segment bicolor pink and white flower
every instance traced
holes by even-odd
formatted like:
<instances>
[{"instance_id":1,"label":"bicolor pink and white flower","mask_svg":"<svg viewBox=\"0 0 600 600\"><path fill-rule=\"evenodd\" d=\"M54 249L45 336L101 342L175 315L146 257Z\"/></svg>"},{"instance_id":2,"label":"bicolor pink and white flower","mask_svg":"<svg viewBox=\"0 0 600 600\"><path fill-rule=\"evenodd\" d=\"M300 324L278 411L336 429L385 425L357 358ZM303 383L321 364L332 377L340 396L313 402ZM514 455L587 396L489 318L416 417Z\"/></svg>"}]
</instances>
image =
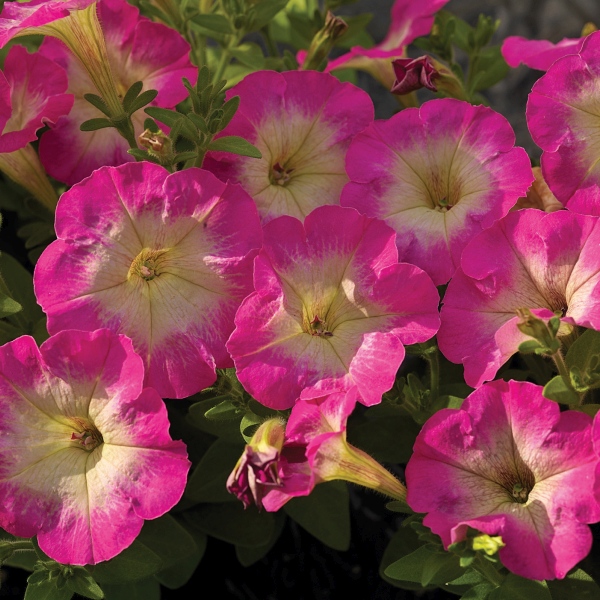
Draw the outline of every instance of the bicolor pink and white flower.
<instances>
[{"instance_id":1,"label":"bicolor pink and white flower","mask_svg":"<svg viewBox=\"0 0 600 600\"><path fill-rule=\"evenodd\" d=\"M228 491L236 494L246 505L253 502L271 512L277 511L293 497L309 495L317 484L334 480L343 480L376 490L398 500L405 501L406 488L381 465L370 456L348 443L346 439L346 423L357 402L357 392L355 388L343 393L334 393L298 403L293 407L285 429L285 440L281 439L282 432L281 425L276 419L266 423L260 427L275 433L275 445L266 445L255 442L257 452L248 454L248 448L228 480ZM260 444L262 451L257 451Z\"/></svg>"},{"instance_id":2,"label":"bicolor pink and white flower","mask_svg":"<svg viewBox=\"0 0 600 600\"><path fill-rule=\"evenodd\" d=\"M267 222L278 216L287 215L302 219L317 206L339 203L340 192L348 179L344 166L345 155L352 138L373 120L373 105L369 95L349 83L341 83L332 76L314 71L276 73L268 70L251 74L227 92L227 98L240 95L240 108L222 134L241 136L256 146L262 153L262 159L240 157L225 153L208 153L205 166L222 179L239 182L256 201L262 221Z\"/></svg>"},{"instance_id":3,"label":"bicolor pink and white flower","mask_svg":"<svg viewBox=\"0 0 600 600\"><path fill-rule=\"evenodd\" d=\"M0 490L3 499L0 509L0 526L18 537L37 537L41 549L58 563L78 565L93 564L112 558L130 545L138 535L145 520L159 517L172 508L183 494L190 465L184 443L170 439L166 407L154 389L143 388L144 372L143 360L133 351L131 340L106 330L92 332L64 331L49 339L38 349L32 337L24 336L0 348L0 447L2 454L0 469Z\"/></svg>"},{"instance_id":4,"label":"bicolor pink and white flower","mask_svg":"<svg viewBox=\"0 0 600 600\"><path fill-rule=\"evenodd\" d=\"M508 65L513 68L518 67L521 63L533 69L542 71L546 71L559 59L565 56L573 54L578 54L583 44L584 38L566 38L555 44L546 40L531 40L518 36L510 36L503 41L501 49L502 54Z\"/></svg>"},{"instance_id":5,"label":"bicolor pink and white flower","mask_svg":"<svg viewBox=\"0 0 600 600\"><path fill-rule=\"evenodd\" d=\"M57 65L38 54L29 54L25 48L16 45L8 52L0 78L0 169L30 192L53 211L58 199L35 152L28 143L37 139L37 131L46 125L53 123L70 111L73 104L73 96L67 93L67 79L65 71Z\"/></svg>"},{"instance_id":6,"label":"bicolor pink and white flower","mask_svg":"<svg viewBox=\"0 0 600 600\"><path fill-rule=\"evenodd\" d=\"M560 412L558 404L543 397L541 387L530 383L497 381L484 385L469 396L460 409L442 409L426 422L415 443L414 452L406 468L407 502L414 511L428 513L423 522L442 538L445 547L465 539L468 526L492 536L500 535L505 545L498 553L503 564L516 575L537 580L562 578L591 550L592 536L588 524L600 521L600 507L594 498L595 472L599 462L592 445L592 418L579 411Z\"/></svg>"},{"instance_id":7,"label":"bicolor pink and white flower","mask_svg":"<svg viewBox=\"0 0 600 600\"><path fill-rule=\"evenodd\" d=\"M133 83L142 80L145 89L157 89L158 95L151 105L172 108L186 97L187 93L182 83L183 76L194 82L198 71L189 60L189 44L173 29L140 16L139 10L124 0L101 0L98 5L98 12L102 25L108 58L118 92L122 98ZM70 185L77 183L101 166L114 166L136 160L126 152L130 144L112 127L84 133L78 128L86 120L105 116L85 99L83 95L94 92L94 85L87 71L79 60L58 40L47 37L39 52L62 66L68 73L70 91L75 97L74 109L41 137L39 157L51 176ZM142 133L145 113L138 110L132 117L136 136Z\"/></svg>"},{"instance_id":8,"label":"bicolor pink and white flower","mask_svg":"<svg viewBox=\"0 0 600 600\"><path fill-rule=\"evenodd\" d=\"M102 168L63 195L57 209L55 226L58 239L47 248L37 263L33 281L38 301L48 316L48 328L51 333L74 327L87 330L105 327L131 337L137 352L143 357L147 367L146 382L164 397L187 397L215 381L215 368L232 366L224 344L234 327L233 318L242 299L252 291L252 260L261 244L262 234L255 205L252 200L239 186L221 183L211 173L198 169L188 169L170 175L163 167L147 162Z\"/></svg>"},{"instance_id":9,"label":"bicolor pink and white flower","mask_svg":"<svg viewBox=\"0 0 600 600\"><path fill-rule=\"evenodd\" d=\"M440 99L424 103L420 109L405 109L387 121L376 121L354 139L347 154L346 166L350 181L342 192L341 205L353 207L367 215L385 220L396 232L400 258L425 270L437 285L446 283L459 265L461 253L470 239L506 214L520 196L524 196L533 179L529 160L523 148L514 148L515 137L511 127L504 117L488 108L452 99Z\"/></svg>"},{"instance_id":10,"label":"bicolor pink and white flower","mask_svg":"<svg viewBox=\"0 0 600 600\"><path fill-rule=\"evenodd\" d=\"M311 212L303 224L295 218L283 216L264 226L265 242L255 262L254 281L256 291L244 300L235 317L236 328L227 344L235 364L240 382L259 402L277 409L291 408L298 398L318 397L333 391L344 391L356 386L364 405L380 403L382 394L392 387L397 370L404 357L404 345L425 341L434 335L438 327L438 293L430 279L422 270L410 264L399 264L393 230L381 221L364 216L352 209L326 205Z\"/></svg>"},{"instance_id":11,"label":"bicolor pink and white flower","mask_svg":"<svg viewBox=\"0 0 600 600\"><path fill-rule=\"evenodd\" d=\"M474 388L493 378L499 369L528 337L517 328L517 310L525 307L541 318L547 319L558 313L564 323L565 334L573 323L600 331L600 297L598 293L600 282L600 223L598 218L565 211L546 213L534 208L513 212L474 239L464 250L460 267L446 289L441 314L442 323L438 336L439 349L451 361L464 364L466 382Z\"/></svg>"},{"instance_id":12,"label":"bicolor pink and white flower","mask_svg":"<svg viewBox=\"0 0 600 600\"><path fill-rule=\"evenodd\" d=\"M527 106L527 122L534 141L543 149L541 164L544 177L555 196L570 210L585 214L600 215L600 167L597 149L600 142L600 117L596 107L600 99L600 31L586 37L579 54L567 56L554 63L547 73L536 82L530 94Z\"/></svg>"}]
</instances>

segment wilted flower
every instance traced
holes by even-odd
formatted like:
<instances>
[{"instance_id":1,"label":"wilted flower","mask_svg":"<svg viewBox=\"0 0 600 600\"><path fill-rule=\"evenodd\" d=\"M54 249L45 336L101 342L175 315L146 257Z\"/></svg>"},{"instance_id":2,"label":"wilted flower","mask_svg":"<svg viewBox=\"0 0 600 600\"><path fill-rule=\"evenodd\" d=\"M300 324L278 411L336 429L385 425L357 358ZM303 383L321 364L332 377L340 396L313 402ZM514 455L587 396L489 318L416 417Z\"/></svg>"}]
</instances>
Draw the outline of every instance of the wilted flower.
<instances>
[{"instance_id":1,"label":"wilted flower","mask_svg":"<svg viewBox=\"0 0 600 600\"><path fill-rule=\"evenodd\" d=\"M575 324L600 330L600 298L596 290L600 280L600 224L597 218L580 215L566 211L546 213L532 208L511 213L475 238L464 250L459 268L447 288L441 313L442 323L438 336L440 350L451 361L464 364L466 382L474 388L493 378L502 364L517 351L520 344L529 338L517 328L519 310L525 308L548 321L556 312L566 324Z\"/></svg>"},{"instance_id":2,"label":"wilted flower","mask_svg":"<svg viewBox=\"0 0 600 600\"><path fill-rule=\"evenodd\" d=\"M129 546L139 533L145 519L155 519L172 508L183 494L189 467L184 443L170 439L166 406L154 389L143 389L144 369L142 360L133 350L131 340L103 329L94 332L64 331L49 339L38 350L32 337L22 337L0 348L0 445L2 456L0 471L0 526L18 537L37 537L41 549L58 562L77 565L94 564L111 558Z\"/></svg>"},{"instance_id":3,"label":"wilted flower","mask_svg":"<svg viewBox=\"0 0 600 600\"><path fill-rule=\"evenodd\" d=\"M414 511L428 513L423 522L442 538L445 547L464 539L470 527L492 536L501 536L504 545L498 552L503 564L517 575L537 580L563 578L591 549L592 535L586 524L600 521L600 508L594 497L595 473L598 463L592 444L592 418L579 411L560 412L558 404L543 397L541 387L530 383L497 381L484 385L469 396L459 409L442 409L426 422L415 443L414 452L406 468L407 502Z\"/></svg>"},{"instance_id":4,"label":"wilted flower","mask_svg":"<svg viewBox=\"0 0 600 600\"><path fill-rule=\"evenodd\" d=\"M394 232L381 221L363 216L353 209L325 205L310 213L303 224L293 217L280 217L264 226L265 242L255 264L254 282L256 291L244 300L236 315L236 327L227 344L235 364L239 381L260 403L279 409L292 407L298 398L317 397L332 391L345 391L357 385L362 402L369 405L380 402L382 394L392 387L397 370L404 357L404 345L427 340L437 332L439 296L429 277L416 266L398 263Z\"/></svg>"},{"instance_id":5,"label":"wilted flower","mask_svg":"<svg viewBox=\"0 0 600 600\"><path fill-rule=\"evenodd\" d=\"M425 270L437 285L447 283L459 264L462 251L470 239L507 213L519 197L525 194L533 178L529 159L523 148L514 148L515 134L504 117L488 108L452 99L440 99L424 103L420 109L405 109L387 121L376 121L355 137L348 151L346 166L350 181L342 192L341 205L353 207L369 216L384 219L396 232L400 259L416 265Z\"/></svg>"},{"instance_id":6,"label":"wilted flower","mask_svg":"<svg viewBox=\"0 0 600 600\"><path fill-rule=\"evenodd\" d=\"M317 206L339 203L340 192L348 179L344 166L345 155L352 138L373 120L373 104L367 93L350 84L342 83L330 75L312 71L278 73L263 71L251 74L227 93L227 98L240 95L240 106L232 121L223 131L223 135L239 135L254 144L262 153L262 159L240 157L225 153L208 153L205 166L222 179L239 182L256 202L262 222L266 222L280 215L289 215L302 219Z\"/></svg>"},{"instance_id":7,"label":"wilted flower","mask_svg":"<svg viewBox=\"0 0 600 600\"><path fill-rule=\"evenodd\" d=\"M146 382L164 397L186 397L213 383L216 377L215 367L224 368L232 366L224 344L234 327L233 319L240 302L252 289L252 259L263 238L253 200L238 186L225 184L206 171L189 169L171 174L161 167L147 161L100 169L61 197L56 214L57 240L44 251L36 266L34 281L38 301L48 316L48 328L51 333L74 327L87 330L105 327L129 336L147 365Z\"/></svg>"}]
</instances>

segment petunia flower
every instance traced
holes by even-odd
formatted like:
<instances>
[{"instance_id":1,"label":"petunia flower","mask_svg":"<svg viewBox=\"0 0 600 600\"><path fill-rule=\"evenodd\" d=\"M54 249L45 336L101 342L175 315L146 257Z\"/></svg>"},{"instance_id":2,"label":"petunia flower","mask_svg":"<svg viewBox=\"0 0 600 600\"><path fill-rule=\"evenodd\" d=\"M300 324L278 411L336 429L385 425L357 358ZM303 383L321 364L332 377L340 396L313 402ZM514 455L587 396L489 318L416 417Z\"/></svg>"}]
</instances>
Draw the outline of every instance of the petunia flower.
<instances>
[{"instance_id":1,"label":"petunia flower","mask_svg":"<svg viewBox=\"0 0 600 600\"><path fill-rule=\"evenodd\" d=\"M298 403L293 407L285 429L285 439L281 439L281 423L275 424L276 419L266 422L257 432L255 446L262 445L263 468L259 470L260 455L253 452L253 465L248 468L247 449L228 481L228 490L237 495L246 504L253 502L271 512L277 511L293 497L309 495L317 484L334 480L343 480L376 490L390 497L401 501L405 501L406 489L396 478L374 459L346 441L346 423L358 400L356 387L345 393L334 393ZM262 481L256 481L254 498L246 490L246 475L252 480L254 473L260 473ZM271 432L271 439L275 438L273 445L264 445L266 431Z\"/></svg>"},{"instance_id":2,"label":"petunia flower","mask_svg":"<svg viewBox=\"0 0 600 600\"><path fill-rule=\"evenodd\" d=\"M406 57L406 47L418 37L428 34L431 30L437 12L442 9L449 0L395 0L391 10L389 29L383 41L372 48L368 49L358 46L352 47L349 52L329 62L324 71L328 72L338 69L353 68L367 72L390 90L394 81L394 72L390 62L394 59Z\"/></svg>"},{"instance_id":3,"label":"petunia flower","mask_svg":"<svg viewBox=\"0 0 600 600\"><path fill-rule=\"evenodd\" d=\"M96 89L114 115L120 115L123 111L111 71L102 30L97 16L95 0L33 0L29 2L8 2L4 4L0 17L0 47L5 46L10 40L24 35L39 34L55 37L63 42L86 69Z\"/></svg>"},{"instance_id":4,"label":"petunia flower","mask_svg":"<svg viewBox=\"0 0 600 600\"><path fill-rule=\"evenodd\" d=\"M98 14L102 24L108 58L118 92L122 98L133 83L142 80L145 89L157 89L158 95L152 104L165 108L172 108L187 96L182 77L195 81L197 70L189 60L189 44L173 29L139 16L139 10L123 0L101 0L98 5ZM101 166L114 166L136 160L126 152L130 145L113 127L89 132L80 132L80 125L86 120L105 116L85 99L83 95L94 92L94 85L88 72L77 58L58 40L47 37L40 49L40 53L63 67L68 72L69 90L75 97L74 109L41 137L39 157L51 176L70 185L77 183ZM132 116L136 137L143 132L144 112L139 110Z\"/></svg>"},{"instance_id":5,"label":"petunia flower","mask_svg":"<svg viewBox=\"0 0 600 600\"><path fill-rule=\"evenodd\" d=\"M11 534L21 537L37 536L41 550L60 563L76 565L93 564L112 558L131 544L139 533L144 520L160 517L178 502L183 493L190 465L183 442L170 439L166 406L152 388L143 389L144 369L142 360L133 350L130 340L106 330L93 332L64 331L44 342L39 351L32 337L24 336L0 348L0 445L2 456L0 471L0 526Z\"/></svg>"},{"instance_id":6,"label":"petunia flower","mask_svg":"<svg viewBox=\"0 0 600 600\"><path fill-rule=\"evenodd\" d=\"M62 68L38 54L29 54L25 48L17 45L10 49L6 57L3 70L0 74L0 169L12 179L21 185L53 211L58 199L35 152L28 143L37 139L37 131L46 125L54 122L61 116L69 112L73 104L73 96L67 93L67 81L66 74Z\"/></svg>"},{"instance_id":7,"label":"petunia flower","mask_svg":"<svg viewBox=\"0 0 600 600\"><path fill-rule=\"evenodd\" d=\"M555 63L534 85L527 104L527 122L534 141L542 148L541 166L546 181L558 200L570 210L585 214L600 215L600 166L597 160L597 148L600 141L600 117L597 108L600 97L600 31L589 35L585 40L579 54L566 56Z\"/></svg>"},{"instance_id":8,"label":"petunia flower","mask_svg":"<svg viewBox=\"0 0 600 600\"><path fill-rule=\"evenodd\" d=\"M428 419L416 440L413 454L406 468L407 502L414 511L428 513L423 522L442 538L445 547L465 539L468 526L491 536L501 536L504 546L499 551L500 560L512 573L535 580L562 578L591 550L592 534L586 524L600 521L600 508L594 497L595 471L599 462L592 445L592 418L579 411L560 412L559 405L542 397L542 388L531 383L495 381L484 385L469 396L459 409L443 409Z\"/></svg>"},{"instance_id":9,"label":"petunia flower","mask_svg":"<svg viewBox=\"0 0 600 600\"><path fill-rule=\"evenodd\" d=\"M459 264L462 251L469 240L507 213L520 196L524 196L533 179L529 160L523 148L514 148L515 134L504 117L488 108L452 99L439 99L424 103L420 109L405 109L387 121L376 121L354 139L347 154L346 166L350 181L342 192L341 205L353 207L367 215L385 220L396 232L400 259L418 266L426 271L437 285L447 283Z\"/></svg>"},{"instance_id":10,"label":"petunia flower","mask_svg":"<svg viewBox=\"0 0 600 600\"><path fill-rule=\"evenodd\" d=\"M566 38L555 44L545 40L531 40L518 36L509 36L502 42L501 52L508 65L513 68L517 67L522 63L531 68L542 71L546 71L559 59L565 56L573 54L578 54L585 38Z\"/></svg>"},{"instance_id":11,"label":"petunia flower","mask_svg":"<svg viewBox=\"0 0 600 600\"><path fill-rule=\"evenodd\" d=\"M205 166L222 179L239 182L256 201L261 219L265 223L278 216L289 215L302 219L317 206L339 203L340 192L348 179L344 166L345 155L352 137L373 121L373 106L370 97L363 91L349 83L341 83L330 75L312 71L279 73L263 70L247 76L227 93L227 98L240 95L240 106L232 121L221 133L244 137L261 151L262 159L239 157L224 153L208 153Z\"/></svg>"},{"instance_id":12,"label":"petunia flower","mask_svg":"<svg viewBox=\"0 0 600 600\"><path fill-rule=\"evenodd\" d=\"M574 324L600 330L600 297L597 292L600 281L600 225L598 219L565 211L546 213L533 208L513 212L474 239L464 250L460 267L446 289L441 314L442 323L438 336L439 349L451 361L464 364L466 382L474 388L493 378L498 370L528 337L517 328L519 309L526 308L546 320L558 313L565 325L559 335L567 334Z\"/></svg>"},{"instance_id":13,"label":"petunia flower","mask_svg":"<svg viewBox=\"0 0 600 600\"><path fill-rule=\"evenodd\" d=\"M251 261L263 238L253 200L238 186L222 183L205 170L189 169L169 175L163 167L145 162L102 168L63 195L57 208L55 227L58 239L47 248L36 265L34 284L38 301L48 316L48 328L51 333L74 327L87 330L105 327L132 338L136 350L146 363L146 384L153 387L164 397L187 397L215 381L215 368L232 366L224 344L234 327L233 319L240 302L252 289Z\"/></svg>"},{"instance_id":14,"label":"petunia flower","mask_svg":"<svg viewBox=\"0 0 600 600\"><path fill-rule=\"evenodd\" d=\"M363 404L370 405L380 402L382 394L392 387L396 372L404 357L404 345L424 341L434 336L438 326L438 293L427 275L412 265L398 263L394 232L381 221L361 215L353 209L325 205L310 213L303 224L293 217L280 217L264 226L265 243L255 262L254 282L256 291L244 300L236 315L236 327L227 344L235 365L240 382L260 403L278 409L292 408L298 398L316 397L332 391L345 391L357 385Z\"/></svg>"}]
</instances>

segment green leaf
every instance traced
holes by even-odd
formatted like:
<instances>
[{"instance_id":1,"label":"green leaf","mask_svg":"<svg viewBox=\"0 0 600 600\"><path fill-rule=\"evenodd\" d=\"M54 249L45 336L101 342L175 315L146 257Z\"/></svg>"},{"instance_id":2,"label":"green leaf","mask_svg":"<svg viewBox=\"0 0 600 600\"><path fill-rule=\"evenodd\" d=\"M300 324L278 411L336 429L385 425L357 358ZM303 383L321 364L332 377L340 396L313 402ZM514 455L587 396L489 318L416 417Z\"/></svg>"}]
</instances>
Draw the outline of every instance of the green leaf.
<instances>
[{"instance_id":1,"label":"green leaf","mask_svg":"<svg viewBox=\"0 0 600 600\"><path fill-rule=\"evenodd\" d=\"M579 397L576 392L575 392L567 386L563 378L559 375L550 380L543 388L543 393L544 397L562 404L574 404L579 402Z\"/></svg>"},{"instance_id":2,"label":"green leaf","mask_svg":"<svg viewBox=\"0 0 600 600\"><path fill-rule=\"evenodd\" d=\"M461 600L486 600L490 594L495 588L494 584L488 582L484 583L481 583L473 587L467 592L461 596Z\"/></svg>"},{"instance_id":3,"label":"green leaf","mask_svg":"<svg viewBox=\"0 0 600 600\"><path fill-rule=\"evenodd\" d=\"M464 569L460 564L460 558L451 553L431 553L424 563L421 574L421 585L425 587L430 584L445 584L460 577L464 573Z\"/></svg>"},{"instance_id":4,"label":"green leaf","mask_svg":"<svg viewBox=\"0 0 600 600\"><path fill-rule=\"evenodd\" d=\"M390 564L384 571L385 575L393 579L404 581L409 581L421 584L423 568L425 563L433 554L431 550L426 546L422 546L409 554Z\"/></svg>"},{"instance_id":5,"label":"green leaf","mask_svg":"<svg viewBox=\"0 0 600 600\"><path fill-rule=\"evenodd\" d=\"M144 544L138 538L127 548L113 559L86 567L95 580L102 585L107 598L109 597L105 584L124 584L148 578L159 571L163 566L163 562L158 555Z\"/></svg>"},{"instance_id":6,"label":"green leaf","mask_svg":"<svg viewBox=\"0 0 600 600\"><path fill-rule=\"evenodd\" d=\"M235 495L230 494L226 488L226 480L244 451L243 443L233 444L223 440L217 440L209 448L193 471L185 490L185 497L195 502L227 502L232 501L239 502Z\"/></svg>"},{"instance_id":7,"label":"green leaf","mask_svg":"<svg viewBox=\"0 0 600 600\"><path fill-rule=\"evenodd\" d=\"M84 132L89 132L98 130L106 128L114 127L113 123L109 120L104 118L94 118L83 122L80 125L80 130Z\"/></svg>"},{"instance_id":8,"label":"green leaf","mask_svg":"<svg viewBox=\"0 0 600 600\"><path fill-rule=\"evenodd\" d=\"M553 600L597 600L600 596L600 588L592 578L583 569L578 569L568 574L566 578L561 580L558 579L547 582Z\"/></svg>"},{"instance_id":9,"label":"green leaf","mask_svg":"<svg viewBox=\"0 0 600 600\"><path fill-rule=\"evenodd\" d=\"M26 321L26 329L21 332L23 334L31 334L35 325L42 319L44 319L44 314L37 303L33 288L33 282L31 273L21 265L18 261L8 254L2 253L0 256L0 272L13 300L19 304L22 308L22 312L18 313L20 319L24 318ZM12 324L18 325L18 322L10 320Z\"/></svg>"},{"instance_id":10,"label":"green leaf","mask_svg":"<svg viewBox=\"0 0 600 600\"><path fill-rule=\"evenodd\" d=\"M161 600L160 584L155 579L150 578L125 585L117 585L109 584L103 585L103 588L106 600Z\"/></svg>"},{"instance_id":11,"label":"green leaf","mask_svg":"<svg viewBox=\"0 0 600 600\"><path fill-rule=\"evenodd\" d=\"M256 158L260 159L262 156L261 152L254 146L244 139L238 136L225 136L212 141L208 146L208 150L215 151L227 152L244 156Z\"/></svg>"},{"instance_id":12,"label":"green leaf","mask_svg":"<svg viewBox=\"0 0 600 600\"><path fill-rule=\"evenodd\" d=\"M148 107L143 111L156 120L170 127L174 126L183 116L182 114L176 111L166 109L158 107Z\"/></svg>"},{"instance_id":13,"label":"green leaf","mask_svg":"<svg viewBox=\"0 0 600 600\"><path fill-rule=\"evenodd\" d=\"M543 346L536 340L531 339L521 343L518 348L518 351L524 354L534 353Z\"/></svg>"},{"instance_id":14,"label":"green leaf","mask_svg":"<svg viewBox=\"0 0 600 600\"><path fill-rule=\"evenodd\" d=\"M583 412L593 417L600 411L600 404L585 404L580 406L576 407L576 410Z\"/></svg>"},{"instance_id":15,"label":"green leaf","mask_svg":"<svg viewBox=\"0 0 600 600\"><path fill-rule=\"evenodd\" d=\"M246 29L248 33L252 31L258 31L270 22L275 16L278 13L285 8L289 1L290 0L270 0L253 4L253 17L251 27Z\"/></svg>"},{"instance_id":16,"label":"green leaf","mask_svg":"<svg viewBox=\"0 0 600 600\"><path fill-rule=\"evenodd\" d=\"M250 566L263 558L268 553L278 540L280 536L286 521L285 515L281 512L274 513L275 525L273 533L268 543L262 546L252 548L248 547L236 546L236 555L240 563L245 567Z\"/></svg>"},{"instance_id":17,"label":"green leaf","mask_svg":"<svg viewBox=\"0 0 600 600\"><path fill-rule=\"evenodd\" d=\"M11 315L19 312L22 310L22 306L17 302L8 296L0 292L0 318L4 318Z\"/></svg>"},{"instance_id":18,"label":"green leaf","mask_svg":"<svg viewBox=\"0 0 600 600\"><path fill-rule=\"evenodd\" d=\"M130 106L126 109L129 115L131 115L151 102L157 97L159 91L151 89L153 90L147 90L138 96L135 100L131 102Z\"/></svg>"},{"instance_id":19,"label":"green leaf","mask_svg":"<svg viewBox=\"0 0 600 600\"><path fill-rule=\"evenodd\" d=\"M57 583L57 578L47 579L47 575L45 580L34 583L28 583L25 594L24 600L69 600L73 595L73 591L66 587L58 590ZM28 580L32 578L33 574Z\"/></svg>"},{"instance_id":20,"label":"green leaf","mask_svg":"<svg viewBox=\"0 0 600 600\"><path fill-rule=\"evenodd\" d=\"M229 400L225 400L208 410L205 414L205 418L212 420L226 420L235 419L239 420L244 414L244 410L238 405Z\"/></svg>"},{"instance_id":21,"label":"green leaf","mask_svg":"<svg viewBox=\"0 0 600 600\"><path fill-rule=\"evenodd\" d=\"M349 499L347 486L344 482L336 481L331 481L316 486L309 496L293 498L284 507L285 513L311 534L328 546L337 550L344 551L349 548L350 540L350 522Z\"/></svg>"},{"instance_id":22,"label":"green leaf","mask_svg":"<svg viewBox=\"0 0 600 600\"><path fill-rule=\"evenodd\" d=\"M487 599L491 600L553 600L546 582L526 579L510 573L504 580L502 584L491 592Z\"/></svg>"},{"instance_id":23,"label":"green leaf","mask_svg":"<svg viewBox=\"0 0 600 600\"><path fill-rule=\"evenodd\" d=\"M133 83L126 93L122 101L124 109L128 112L129 107L134 100L138 97L143 88L143 81L138 81Z\"/></svg>"},{"instance_id":24,"label":"green leaf","mask_svg":"<svg viewBox=\"0 0 600 600\"><path fill-rule=\"evenodd\" d=\"M229 20L225 16L218 14L199 14L194 16L191 20L198 25L210 32L214 31L219 33L230 34L235 32Z\"/></svg>"},{"instance_id":25,"label":"green leaf","mask_svg":"<svg viewBox=\"0 0 600 600\"><path fill-rule=\"evenodd\" d=\"M238 546L251 547L260 547L268 543L273 533L274 525L274 516L264 511L260 512L253 506L245 510L241 502L218 504L201 504L181 513L185 523L192 528L196 529L216 538Z\"/></svg>"},{"instance_id":26,"label":"green leaf","mask_svg":"<svg viewBox=\"0 0 600 600\"><path fill-rule=\"evenodd\" d=\"M200 131L206 135L211 135L209 131L208 127L204 118L192 112L187 115L190 120L198 129Z\"/></svg>"},{"instance_id":27,"label":"green leaf","mask_svg":"<svg viewBox=\"0 0 600 600\"><path fill-rule=\"evenodd\" d=\"M476 79L473 86L473 91L479 91L487 89L504 79L510 70L500 51L500 46L490 46L492 47L483 48L479 53L477 60L477 72Z\"/></svg>"},{"instance_id":28,"label":"green leaf","mask_svg":"<svg viewBox=\"0 0 600 600\"><path fill-rule=\"evenodd\" d=\"M109 117L111 117L111 112L110 110L104 101L100 96L93 94L89 93L84 95L84 99L94 106L104 114Z\"/></svg>"},{"instance_id":29,"label":"green leaf","mask_svg":"<svg viewBox=\"0 0 600 600\"><path fill-rule=\"evenodd\" d=\"M263 70L265 67L265 58L261 49L256 43L246 42L235 48L229 50L230 54L234 57L241 63L255 70Z\"/></svg>"},{"instance_id":30,"label":"green leaf","mask_svg":"<svg viewBox=\"0 0 600 600\"><path fill-rule=\"evenodd\" d=\"M88 572L84 568L78 567L73 567L73 576L67 579L67 586L71 591L87 598L90 598L94 600L100 600L104 598L104 594L102 590Z\"/></svg>"},{"instance_id":31,"label":"green leaf","mask_svg":"<svg viewBox=\"0 0 600 600\"><path fill-rule=\"evenodd\" d=\"M255 432L259 425L262 423L263 419L262 417L249 410L244 414L244 415L240 423L240 432L246 443L250 443L252 436Z\"/></svg>"},{"instance_id":32,"label":"green leaf","mask_svg":"<svg viewBox=\"0 0 600 600\"><path fill-rule=\"evenodd\" d=\"M186 584L194 573L203 556L206 549L207 541L208 537L202 533L198 533L194 536L195 544L195 548L193 553L181 560L176 564L161 570L155 577L162 585L170 589L176 589Z\"/></svg>"},{"instance_id":33,"label":"green leaf","mask_svg":"<svg viewBox=\"0 0 600 600\"><path fill-rule=\"evenodd\" d=\"M216 398L211 398L203 400L192 405L189 409L186 419L188 422L200 430L222 438L233 443L239 443L243 441L240 435L239 428L239 423L235 420L218 421L207 419L205 415L210 409L223 401L223 396Z\"/></svg>"}]
</instances>

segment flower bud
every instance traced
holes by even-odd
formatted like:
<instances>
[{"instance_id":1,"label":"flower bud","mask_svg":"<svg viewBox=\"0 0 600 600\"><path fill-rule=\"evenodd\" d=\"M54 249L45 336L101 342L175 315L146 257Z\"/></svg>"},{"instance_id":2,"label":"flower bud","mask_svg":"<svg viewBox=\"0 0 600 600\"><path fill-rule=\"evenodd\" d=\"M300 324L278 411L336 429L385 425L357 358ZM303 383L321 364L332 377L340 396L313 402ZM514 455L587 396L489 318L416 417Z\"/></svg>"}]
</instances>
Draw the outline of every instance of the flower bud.
<instances>
[{"instance_id":1,"label":"flower bud","mask_svg":"<svg viewBox=\"0 0 600 600\"><path fill-rule=\"evenodd\" d=\"M435 92L437 89L433 81L439 76L429 56L425 55L416 59L405 58L401 58L391 61L396 79L391 89L391 92L398 95L403 95L415 91L424 87Z\"/></svg>"},{"instance_id":2,"label":"flower bud","mask_svg":"<svg viewBox=\"0 0 600 600\"><path fill-rule=\"evenodd\" d=\"M272 418L262 424L256 431L227 480L226 486L228 491L238 497L243 503L245 508L254 503L260 510L264 495L272 488L281 486L278 469L278 463L285 438L285 423L279 418Z\"/></svg>"},{"instance_id":3,"label":"flower bud","mask_svg":"<svg viewBox=\"0 0 600 600\"><path fill-rule=\"evenodd\" d=\"M348 28L347 23L339 17L337 17L330 11L328 11L323 28L316 33L312 41L302 65L301 70L317 69L322 62L326 59L337 40L345 33Z\"/></svg>"}]
</instances>

